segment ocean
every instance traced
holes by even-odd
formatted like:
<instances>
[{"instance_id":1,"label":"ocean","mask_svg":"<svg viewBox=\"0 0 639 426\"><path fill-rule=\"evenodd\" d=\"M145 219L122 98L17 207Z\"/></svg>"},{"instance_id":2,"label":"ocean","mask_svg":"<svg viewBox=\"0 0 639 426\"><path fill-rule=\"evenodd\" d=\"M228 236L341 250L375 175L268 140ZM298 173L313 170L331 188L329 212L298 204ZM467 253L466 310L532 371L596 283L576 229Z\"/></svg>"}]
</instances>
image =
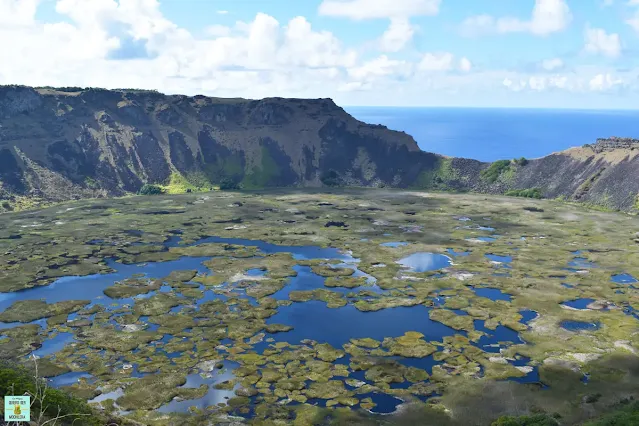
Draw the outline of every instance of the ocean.
<instances>
[{"instance_id":1,"label":"ocean","mask_svg":"<svg viewBox=\"0 0 639 426\"><path fill-rule=\"evenodd\" d=\"M537 158L572 147L595 142L596 138L614 136L639 138L639 111L603 110L520 109L482 108L411 108L389 107L344 107L346 111L363 122L386 125L390 129L404 131L414 137L422 150L450 156L471 158L486 161L524 157Z\"/></svg>"}]
</instances>

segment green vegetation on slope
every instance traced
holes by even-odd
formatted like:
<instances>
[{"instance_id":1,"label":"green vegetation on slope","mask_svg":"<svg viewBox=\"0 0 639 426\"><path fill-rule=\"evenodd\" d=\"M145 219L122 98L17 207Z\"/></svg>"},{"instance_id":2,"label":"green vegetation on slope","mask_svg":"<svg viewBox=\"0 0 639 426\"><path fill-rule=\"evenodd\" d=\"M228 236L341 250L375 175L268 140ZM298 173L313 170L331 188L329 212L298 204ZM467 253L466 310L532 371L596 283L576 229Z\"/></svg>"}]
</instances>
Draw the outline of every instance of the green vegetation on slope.
<instances>
[{"instance_id":1,"label":"green vegetation on slope","mask_svg":"<svg viewBox=\"0 0 639 426\"><path fill-rule=\"evenodd\" d=\"M543 195L540 188L531 188L529 189L522 189L510 190L505 193L505 195L510 196L519 197L532 198L541 199Z\"/></svg>"},{"instance_id":2,"label":"green vegetation on slope","mask_svg":"<svg viewBox=\"0 0 639 426\"><path fill-rule=\"evenodd\" d=\"M509 182L513 180L516 172L517 166L522 167L526 166L529 162L524 156L520 158L511 160L499 160L491 163L489 167L480 172L480 176L486 183L494 183L501 177L503 181Z\"/></svg>"},{"instance_id":3,"label":"green vegetation on slope","mask_svg":"<svg viewBox=\"0 0 639 426\"><path fill-rule=\"evenodd\" d=\"M265 187L270 182L280 175L280 170L277 164L266 147L261 147L261 162L260 166L255 168L248 173L242 183L242 186L247 189L257 189Z\"/></svg>"},{"instance_id":4,"label":"green vegetation on slope","mask_svg":"<svg viewBox=\"0 0 639 426\"><path fill-rule=\"evenodd\" d=\"M64 416L65 424L84 425L100 425L105 424L104 419L99 419L97 415L87 403L71 396L62 391L46 387L44 379L34 377L32 373L23 367L0 362L0 395L32 395L32 401L31 414L32 420L36 420L40 412L43 412L45 420Z\"/></svg>"},{"instance_id":5,"label":"green vegetation on slope","mask_svg":"<svg viewBox=\"0 0 639 426\"><path fill-rule=\"evenodd\" d=\"M489 183L493 183L496 182L500 175L505 172L510 168L511 162L510 160L499 160L491 163L489 167L481 171L480 175L482 179Z\"/></svg>"},{"instance_id":6,"label":"green vegetation on slope","mask_svg":"<svg viewBox=\"0 0 639 426\"><path fill-rule=\"evenodd\" d=\"M180 194L190 192L194 192L209 191L212 186L204 175L195 173L189 176L188 178L177 172L173 172L169 179L169 183L162 188L166 194Z\"/></svg>"},{"instance_id":7,"label":"green vegetation on slope","mask_svg":"<svg viewBox=\"0 0 639 426\"><path fill-rule=\"evenodd\" d=\"M452 188L450 184L460 178L458 171L453 168L452 164L453 158L442 158L437 161L436 166L432 169L422 171L415 183L414 187L421 189L436 189L447 190Z\"/></svg>"}]
</instances>

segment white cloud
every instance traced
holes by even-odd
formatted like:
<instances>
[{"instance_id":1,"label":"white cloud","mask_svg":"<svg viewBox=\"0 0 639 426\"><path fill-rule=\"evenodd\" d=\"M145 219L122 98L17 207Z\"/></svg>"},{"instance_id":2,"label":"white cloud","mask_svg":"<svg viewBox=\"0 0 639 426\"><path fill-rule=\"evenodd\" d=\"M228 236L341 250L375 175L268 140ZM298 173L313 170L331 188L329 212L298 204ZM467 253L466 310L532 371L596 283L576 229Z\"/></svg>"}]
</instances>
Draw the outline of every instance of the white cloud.
<instances>
[{"instance_id":1,"label":"white cloud","mask_svg":"<svg viewBox=\"0 0 639 426\"><path fill-rule=\"evenodd\" d=\"M381 77L394 76L407 76L411 74L411 65L405 61L393 60L389 59L386 55L380 55L382 56L366 62L359 66L348 69L348 75L353 79L361 81L371 81Z\"/></svg>"},{"instance_id":2,"label":"white cloud","mask_svg":"<svg viewBox=\"0 0 639 426\"><path fill-rule=\"evenodd\" d=\"M454 54L447 52L441 53L428 53L424 54L422 58L417 67L420 71L433 72L449 71L453 69L454 63Z\"/></svg>"},{"instance_id":3,"label":"white cloud","mask_svg":"<svg viewBox=\"0 0 639 426\"><path fill-rule=\"evenodd\" d=\"M531 20L524 20L514 17L504 17L496 18L490 15L484 14L470 17L463 21L461 28L462 34L470 36L480 35L490 33L502 33L525 32L540 36L544 36L564 30L568 26L572 20L572 15L568 6L565 0L536 0L532 12Z\"/></svg>"},{"instance_id":4,"label":"white cloud","mask_svg":"<svg viewBox=\"0 0 639 426\"><path fill-rule=\"evenodd\" d=\"M604 74L599 74L592 78L589 82L589 86L590 90L597 91L604 91L609 90L624 83L624 81L620 78L615 77L609 73Z\"/></svg>"},{"instance_id":5,"label":"white cloud","mask_svg":"<svg viewBox=\"0 0 639 426\"><path fill-rule=\"evenodd\" d=\"M541 65L541 68L547 71L554 71L560 69L564 67L564 63L562 59L558 58L553 58L551 59L547 59L541 62L540 67Z\"/></svg>"},{"instance_id":6,"label":"white cloud","mask_svg":"<svg viewBox=\"0 0 639 426\"><path fill-rule=\"evenodd\" d=\"M409 18L413 16L433 16L439 13L441 0L323 0L318 9L320 15L346 18L358 21L374 19L390 18L390 24L388 28L382 35L378 42L379 49L383 52L397 52L403 49L412 39L417 28L410 23Z\"/></svg>"},{"instance_id":7,"label":"white cloud","mask_svg":"<svg viewBox=\"0 0 639 426\"><path fill-rule=\"evenodd\" d=\"M217 14L224 15L230 14L229 13L229 11L225 10L219 10L218 9Z\"/></svg>"},{"instance_id":8,"label":"white cloud","mask_svg":"<svg viewBox=\"0 0 639 426\"><path fill-rule=\"evenodd\" d=\"M19 26L32 24L34 20L37 8L41 0L0 0L0 27Z\"/></svg>"},{"instance_id":9,"label":"white cloud","mask_svg":"<svg viewBox=\"0 0 639 426\"><path fill-rule=\"evenodd\" d=\"M593 28L587 27L585 31L585 45L584 50L589 53L599 54L613 58L618 57L621 53L621 43L619 35L615 33L609 34L604 30L599 28Z\"/></svg>"},{"instance_id":10,"label":"white cloud","mask_svg":"<svg viewBox=\"0 0 639 426\"><path fill-rule=\"evenodd\" d=\"M464 57L463 56L460 60L460 65L459 67L461 71L466 72L470 72L472 68L472 64L470 60L468 58Z\"/></svg>"},{"instance_id":11,"label":"white cloud","mask_svg":"<svg viewBox=\"0 0 639 426\"><path fill-rule=\"evenodd\" d=\"M319 7L319 14L327 16L342 17L358 20L386 18L406 18L412 16L433 16L438 14L441 0L323 0Z\"/></svg>"},{"instance_id":12,"label":"white cloud","mask_svg":"<svg viewBox=\"0 0 639 426\"><path fill-rule=\"evenodd\" d=\"M639 8L637 8L634 13L632 17L625 20L626 24L627 24L633 28L635 32L639 33ZM632 7L635 7L639 6L639 0L629 0L628 5Z\"/></svg>"},{"instance_id":13,"label":"white cloud","mask_svg":"<svg viewBox=\"0 0 639 426\"><path fill-rule=\"evenodd\" d=\"M387 52L397 52L403 49L412 39L415 33L415 27L411 25L407 18L392 18L388 29L383 34L380 40L380 50Z\"/></svg>"},{"instance_id":14,"label":"white cloud","mask_svg":"<svg viewBox=\"0 0 639 426\"><path fill-rule=\"evenodd\" d=\"M455 55L449 52L436 52L434 53L430 52L424 54L417 66L417 70L428 73L441 72L460 71L466 73L470 72L472 69L472 62L467 57L463 57L456 61Z\"/></svg>"},{"instance_id":15,"label":"white cloud","mask_svg":"<svg viewBox=\"0 0 639 426\"><path fill-rule=\"evenodd\" d=\"M206 34L213 37L223 37L228 36L230 35L232 30L230 27L221 25L211 25L205 29Z\"/></svg>"},{"instance_id":16,"label":"white cloud","mask_svg":"<svg viewBox=\"0 0 639 426\"><path fill-rule=\"evenodd\" d=\"M315 28L305 17L296 17L284 23L264 13L258 13L252 20L227 27L212 24L201 38L180 27L163 15L156 0L56 0L56 10L64 17L55 22L37 22L34 0L0 0L0 84L19 84L64 86L133 87L160 90L165 93L204 94L214 96L259 98L268 96L319 97L335 97L338 102L413 105L450 102L467 103L472 95L482 103L492 103L501 93L505 99L519 99L511 93L516 90L523 96L561 91L573 93L604 92L619 89L638 90L637 71L619 72L600 67L572 72L565 71L557 63L558 59L551 59L536 73L522 73L473 67L471 57L433 50L414 59L400 59L388 54L369 57L345 46L333 33ZM395 34L386 38L390 52L406 47L412 38L398 30L410 25L408 16L392 17ZM134 52L126 52L132 42L138 47Z\"/></svg>"}]
</instances>

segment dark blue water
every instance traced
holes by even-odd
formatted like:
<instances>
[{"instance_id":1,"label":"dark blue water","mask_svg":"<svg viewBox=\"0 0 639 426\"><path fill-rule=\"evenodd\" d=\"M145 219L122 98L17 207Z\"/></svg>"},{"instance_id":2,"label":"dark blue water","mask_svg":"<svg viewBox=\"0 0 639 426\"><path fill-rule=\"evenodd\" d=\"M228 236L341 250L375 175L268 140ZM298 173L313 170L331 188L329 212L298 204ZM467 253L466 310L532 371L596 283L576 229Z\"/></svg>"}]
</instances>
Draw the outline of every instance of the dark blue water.
<instances>
[{"instance_id":1,"label":"dark blue water","mask_svg":"<svg viewBox=\"0 0 639 426\"><path fill-rule=\"evenodd\" d=\"M473 290L477 296L487 298L494 301L500 300L507 301L512 301L512 296L506 293L505 293L498 289L494 288L473 288Z\"/></svg>"},{"instance_id":2,"label":"dark blue water","mask_svg":"<svg viewBox=\"0 0 639 426\"><path fill-rule=\"evenodd\" d=\"M635 279L632 275L625 273L621 274L620 274L612 276L611 279L613 282L621 284L633 284L638 282L636 278Z\"/></svg>"},{"instance_id":3,"label":"dark blue water","mask_svg":"<svg viewBox=\"0 0 639 426\"><path fill-rule=\"evenodd\" d=\"M48 379L49 383L54 387L69 386L77 383L80 379L84 378L88 380L93 379L93 376L87 373L79 372L70 372Z\"/></svg>"},{"instance_id":4,"label":"dark blue water","mask_svg":"<svg viewBox=\"0 0 639 426\"><path fill-rule=\"evenodd\" d=\"M456 252L454 249L450 248L446 250L449 254L455 257L461 256L462 257L468 256L472 253L470 251L466 251Z\"/></svg>"},{"instance_id":5,"label":"dark blue water","mask_svg":"<svg viewBox=\"0 0 639 426\"><path fill-rule=\"evenodd\" d=\"M596 322L594 323L590 323L579 321L569 320L565 320L560 323L561 327L567 330L574 331L584 331L596 330L600 328L600 324Z\"/></svg>"},{"instance_id":6,"label":"dark blue water","mask_svg":"<svg viewBox=\"0 0 639 426\"><path fill-rule=\"evenodd\" d=\"M394 130L404 131L414 137L421 149L446 155L471 158L486 161L524 157L535 158L572 147L595 142L596 138L614 136L639 137L639 123L637 111L608 111L544 109L458 108L403 108L381 107L349 107L345 110L356 118L367 123L384 125Z\"/></svg>"},{"instance_id":7,"label":"dark blue water","mask_svg":"<svg viewBox=\"0 0 639 426\"><path fill-rule=\"evenodd\" d=\"M501 348L503 347L502 343L510 343L519 344L524 342L516 331L513 330L502 325L499 325L494 331L485 327L485 321L481 320L474 320L474 326L476 330L486 333L486 335L482 336L477 343L473 344L488 353L500 353Z\"/></svg>"},{"instance_id":8,"label":"dark blue water","mask_svg":"<svg viewBox=\"0 0 639 426\"><path fill-rule=\"evenodd\" d=\"M583 310L588 309L587 306L591 303L595 301L594 299L586 298L581 298L583 299L579 299L568 301L563 303L563 305L576 309Z\"/></svg>"},{"instance_id":9,"label":"dark blue water","mask_svg":"<svg viewBox=\"0 0 639 426\"><path fill-rule=\"evenodd\" d=\"M530 310L526 309L528 310L523 310L519 312L522 317L522 319L518 322L525 324L526 324L537 317L538 313L536 311Z\"/></svg>"},{"instance_id":10,"label":"dark blue water","mask_svg":"<svg viewBox=\"0 0 639 426\"><path fill-rule=\"evenodd\" d=\"M305 339L311 339L321 343L327 343L336 348L340 348L352 338L362 338L369 337L380 341L387 337L399 337L407 331L416 331L425 335L424 340L429 341L436 340L441 341L444 336L450 336L456 333L453 329L429 318L429 309L421 305L413 307L396 307L373 312L361 312L351 305L336 309L327 308L326 303L318 301L311 301L303 303L294 303L288 307L284 306L280 307L278 313L267 320L268 324L282 324L294 326L294 329L286 333L279 333L272 336L277 341L283 341L296 344Z\"/></svg>"},{"instance_id":11,"label":"dark blue water","mask_svg":"<svg viewBox=\"0 0 639 426\"><path fill-rule=\"evenodd\" d=\"M47 355L53 354L63 349L66 345L71 343L75 341L73 333L62 332L57 334L56 336L43 342L43 345L37 350L32 353L39 357L43 357Z\"/></svg>"},{"instance_id":12,"label":"dark blue water","mask_svg":"<svg viewBox=\"0 0 639 426\"><path fill-rule=\"evenodd\" d=\"M42 286L11 293L5 293L0 301L0 311L2 311L17 301L22 300L31 300L44 299L48 304L67 300L82 300L86 299L104 305L109 305L114 300L102 294L104 290L117 282L131 277L136 274L143 274L149 277L158 278L165 277L175 270L197 270L202 273L211 272L201 263L211 258L205 257L184 257L177 260L162 262L152 262L141 264L127 265L108 260L107 265L117 271L109 274L98 274L80 277L76 276L65 277L58 279L48 286ZM133 299L122 299L130 302Z\"/></svg>"}]
</instances>

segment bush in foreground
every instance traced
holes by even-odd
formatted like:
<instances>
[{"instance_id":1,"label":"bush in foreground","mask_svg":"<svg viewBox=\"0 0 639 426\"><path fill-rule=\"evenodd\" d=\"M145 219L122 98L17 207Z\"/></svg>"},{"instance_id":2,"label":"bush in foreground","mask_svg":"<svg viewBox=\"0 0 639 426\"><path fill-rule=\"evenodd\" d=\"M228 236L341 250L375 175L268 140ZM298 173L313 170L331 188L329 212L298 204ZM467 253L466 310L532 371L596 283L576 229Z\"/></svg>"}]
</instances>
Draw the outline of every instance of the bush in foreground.
<instances>
[{"instance_id":1,"label":"bush in foreground","mask_svg":"<svg viewBox=\"0 0 639 426\"><path fill-rule=\"evenodd\" d=\"M220 186L220 190L238 190L241 188L240 187L239 183L234 180L230 178L224 178L220 183L219 188Z\"/></svg>"},{"instance_id":2,"label":"bush in foreground","mask_svg":"<svg viewBox=\"0 0 639 426\"><path fill-rule=\"evenodd\" d=\"M539 188L532 188L530 189L510 190L505 193L505 195L510 196L530 198L541 199L543 195Z\"/></svg>"},{"instance_id":3,"label":"bush in foreground","mask_svg":"<svg viewBox=\"0 0 639 426\"><path fill-rule=\"evenodd\" d=\"M138 193L141 195L157 195L162 194L165 192L164 191L160 186L151 184L144 184Z\"/></svg>"},{"instance_id":4,"label":"bush in foreground","mask_svg":"<svg viewBox=\"0 0 639 426\"><path fill-rule=\"evenodd\" d=\"M62 391L48 387L45 379L37 377L37 368L35 373L28 370L24 367L11 364L4 362L0 362L0 392L1 396L10 395L31 395L31 414L32 424L41 425L59 424L90 425L101 425L105 423L86 402L71 396Z\"/></svg>"}]
</instances>

